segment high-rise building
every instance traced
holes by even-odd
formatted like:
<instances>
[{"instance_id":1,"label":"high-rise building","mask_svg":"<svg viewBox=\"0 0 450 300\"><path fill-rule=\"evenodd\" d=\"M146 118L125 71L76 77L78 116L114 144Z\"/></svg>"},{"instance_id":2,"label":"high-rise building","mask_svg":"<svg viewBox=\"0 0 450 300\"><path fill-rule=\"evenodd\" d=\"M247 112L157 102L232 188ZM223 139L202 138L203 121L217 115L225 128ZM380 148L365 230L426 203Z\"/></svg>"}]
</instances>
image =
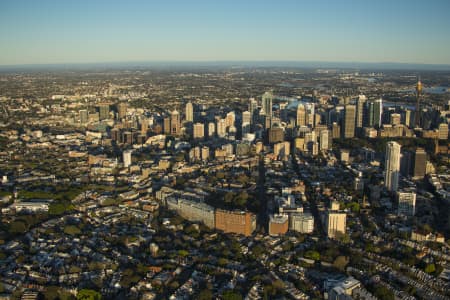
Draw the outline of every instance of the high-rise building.
<instances>
[{"instance_id":1,"label":"high-rise building","mask_svg":"<svg viewBox=\"0 0 450 300\"><path fill-rule=\"evenodd\" d=\"M345 106L344 117L344 124L343 132L344 138L353 138L355 135L355 127L356 113L356 109L355 105L347 105Z\"/></svg>"},{"instance_id":2,"label":"high-rise building","mask_svg":"<svg viewBox=\"0 0 450 300\"><path fill-rule=\"evenodd\" d=\"M148 128L149 126L149 122L147 118L142 118L140 121L141 133L142 135L146 135L147 133Z\"/></svg>"},{"instance_id":3,"label":"high-rise building","mask_svg":"<svg viewBox=\"0 0 450 300\"><path fill-rule=\"evenodd\" d=\"M117 115L119 120L125 118L127 113L127 104L124 102L120 102L122 103L117 104L117 111L118 115Z\"/></svg>"},{"instance_id":4,"label":"high-rise building","mask_svg":"<svg viewBox=\"0 0 450 300\"><path fill-rule=\"evenodd\" d=\"M132 160L131 159L132 150L125 150L123 153L123 163L125 168L128 168L131 164Z\"/></svg>"},{"instance_id":5,"label":"high-rise building","mask_svg":"<svg viewBox=\"0 0 450 300\"><path fill-rule=\"evenodd\" d=\"M346 233L346 213L335 210L327 210L325 214L325 220L324 225L326 233L328 237L328 238L333 239L338 238Z\"/></svg>"},{"instance_id":6,"label":"high-rise building","mask_svg":"<svg viewBox=\"0 0 450 300\"><path fill-rule=\"evenodd\" d=\"M397 191L398 207L398 213L399 215L410 216L414 216L415 212L416 197L416 193L411 191L399 191L398 193Z\"/></svg>"},{"instance_id":7,"label":"high-rise building","mask_svg":"<svg viewBox=\"0 0 450 300\"><path fill-rule=\"evenodd\" d=\"M438 127L438 139L443 140L448 140L449 130L448 124L446 123L440 123Z\"/></svg>"},{"instance_id":8,"label":"high-rise building","mask_svg":"<svg viewBox=\"0 0 450 300\"><path fill-rule=\"evenodd\" d=\"M328 150L329 148L329 130L321 130L319 134L320 146L320 150Z\"/></svg>"},{"instance_id":9,"label":"high-rise building","mask_svg":"<svg viewBox=\"0 0 450 300\"><path fill-rule=\"evenodd\" d=\"M405 111L405 125L409 127L411 127L413 124L413 122L411 110L407 109Z\"/></svg>"},{"instance_id":10,"label":"high-rise building","mask_svg":"<svg viewBox=\"0 0 450 300\"><path fill-rule=\"evenodd\" d=\"M364 115L364 109L367 98L365 95L359 95L358 100L357 98L356 115L356 128L362 128L364 123L363 121Z\"/></svg>"},{"instance_id":11,"label":"high-rise building","mask_svg":"<svg viewBox=\"0 0 450 300\"><path fill-rule=\"evenodd\" d=\"M251 114L253 116L257 108L258 104L258 103L254 98L250 98L249 101L248 110Z\"/></svg>"},{"instance_id":12,"label":"high-rise building","mask_svg":"<svg viewBox=\"0 0 450 300\"><path fill-rule=\"evenodd\" d=\"M215 130L216 126L214 122L209 122L208 125L208 137L213 137L215 134Z\"/></svg>"},{"instance_id":13,"label":"high-rise building","mask_svg":"<svg viewBox=\"0 0 450 300\"><path fill-rule=\"evenodd\" d=\"M273 96L272 92L265 92L262 97L262 109L264 112L266 116L272 117L272 110L273 100Z\"/></svg>"},{"instance_id":14,"label":"high-rise building","mask_svg":"<svg viewBox=\"0 0 450 300\"><path fill-rule=\"evenodd\" d=\"M204 124L202 123L195 123L193 126L193 138L196 139L200 139L204 138Z\"/></svg>"},{"instance_id":15,"label":"high-rise building","mask_svg":"<svg viewBox=\"0 0 450 300\"><path fill-rule=\"evenodd\" d=\"M272 144L284 141L284 130L280 127L273 127L268 130L268 141L271 145Z\"/></svg>"},{"instance_id":16,"label":"high-rise building","mask_svg":"<svg viewBox=\"0 0 450 300\"><path fill-rule=\"evenodd\" d=\"M79 111L80 123L82 124L86 124L88 121L88 111L84 109Z\"/></svg>"},{"instance_id":17,"label":"high-rise building","mask_svg":"<svg viewBox=\"0 0 450 300\"><path fill-rule=\"evenodd\" d=\"M223 138L226 136L226 120L224 119L219 119L217 122L217 136Z\"/></svg>"},{"instance_id":18,"label":"high-rise building","mask_svg":"<svg viewBox=\"0 0 450 300\"><path fill-rule=\"evenodd\" d=\"M170 121L170 134L175 135L179 135L180 133L180 115L178 111L176 110L175 110L171 112Z\"/></svg>"},{"instance_id":19,"label":"high-rise building","mask_svg":"<svg viewBox=\"0 0 450 300\"><path fill-rule=\"evenodd\" d=\"M163 124L164 134L168 134L167 135L171 133L170 117L165 117L163 122L164 122Z\"/></svg>"},{"instance_id":20,"label":"high-rise building","mask_svg":"<svg viewBox=\"0 0 450 300\"><path fill-rule=\"evenodd\" d=\"M242 124L247 123L249 123L250 125L251 121L251 113L248 111L244 111L242 114Z\"/></svg>"},{"instance_id":21,"label":"high-rise building","mask_svg":"<svg viewBox=\"0 0 450 300\"><path fill-rule=\"evenodd\" d=\"M102 120L109 119L109 105L107 104L101 104L98 106L99 114L99 120Z\"/></svg>"},{"instance_id":22,"label":"high-rise building","mask_svg":"<svg viewBox=\"0 0 450 300\"><path fill-rule=\"evenodd\" d=\"M373 125L372 126L377 128L381 127L382 123L382 115L383 109L382 100L381 98L379 99L374 101L373 105L373 109L371 113L371 117L373 121Z\"/></svg>"},{"instance_id":23,"label":"high-rise building","mask_svg":"<svg viewBox=\"0 0 450 300\"><path fill-rule=\"evenodd\" d=\"M393 125L400 125L401 121L401 115L397 113L392 113L390 117L390 124Z\"/></svg>"},{"instance_id":24,"label":"high-rise building","mask_svg":"<svg viewBox=\"0 0 450 300\"><path fill-rule=\"evenodd\" d=\"M205 146L204 145L201 149L201 159L204 161L208 160L209 158L210 151L209 147Z\"/></svg>"},{"instance_id":25,"label":"high-rise building","mask_svg":"<svg viewBox=\"0 0 450 300\"><path fill-rule=\"evenodd\" d=\"M236 112L232 111L228 113L227 114L225 119L226 121L226 126L227 128L232 127L236 126L235 125L235 120L236 118L235 113Z\"/></svg>"},{"instance_id":26,"label":"high-rise building","mask_svg":"<svg viewBox=\"0 0 450 300\"><path fill-rule=\"evenodd\" d=\"M306 110L304 105L303 104L299 104L297 107L296 120L296 124L298 127L302 126L306 126Z\"/></svg>"},{"instance_id":27,"label":"high-rise building","mask_svg":"<svg viewBox=\"0 0 450 300\"><path fill-rule=\"evenodd\" d=\"M385 180L384 184L388 191L394 192L398 190L398 186L400 169L400 160L401 158L400 153L401 149L401 145L393 141L389 141L386 146L385 163Z\"/></svg>"},{"instance_id":28,"label":"high-rise building","mask_svg":"<svg viewBox=\"0 0 450 300\"><path fill-rule=\"evenodd\" d=\"M193 104L190 102L189 101L186 105L186 113L185 111L186 117L186 121L189 122L193 122L194 120L194 113Z\"/></svg>"},{"instance_id":29,"label":"high-rise building","mask_svg":"<svg viewBox=\"0 0 450 300\"><path fill-rule=\"evenodd\" d=\"M415 117L415 123L416 127L420 127L421 123L420 106L420 99L423 87L421 82L420 79L419 79L416 86L416 98Z\"/></svg>"},{"instance_id":30,"label":"high-rise building","mask_svg":"<svg viewBox=\"0 0 450 300\"><path fill-rule=\"evenodd\" d=\"M420 179L424 177L426 173L427 154L425 150L422 148L417 148L414 154L414 161L413 174L412 174L414 179Z\"/></svg>"},{"instance_id":31,"label":"high-rise building","mask_svg":"<svg viewBox=\"0 0 450 300\"><path fill-rule=\"evenodd\" d=\"M339 139L341 135L340 132L340 126L337 124L339 123L333 122L332 127L332 138L337 139L338 137Z\"/></svg>"}]
</instances>

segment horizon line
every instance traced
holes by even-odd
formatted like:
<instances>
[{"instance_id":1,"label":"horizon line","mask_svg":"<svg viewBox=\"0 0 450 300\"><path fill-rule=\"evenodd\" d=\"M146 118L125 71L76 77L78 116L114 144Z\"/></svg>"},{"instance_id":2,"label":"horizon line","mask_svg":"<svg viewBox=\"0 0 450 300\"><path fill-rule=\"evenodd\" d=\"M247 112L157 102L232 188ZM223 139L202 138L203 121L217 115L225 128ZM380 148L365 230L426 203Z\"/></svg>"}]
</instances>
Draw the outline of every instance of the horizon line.
<instances>
[{"instance_id":1,"label":"horizon line","mask_svg":"<svg viewBox=\"0 0 450 300\"><path fill-rule=\"evenodd\" d=\"M232 65L233 64L243 64L250 65L254 67L268 67L269 64L272 67L289 67L280 64L292 63L309 65L302 67L316 68L358 68L370 65L375 66L393 67L397 66L414 67L434 67L440 69L440 70L448 68L450 71L450 63L427 63L415 62L369 61L350 61L308 60L225 60L144 60L122 61L109 61L87 62L65 62L43 63L31 63L9 64L0 64L0 69L9 68L43 67L85 66L94 66L99 65L103 66L114 65L121 65L125 66L128 64L134 67L138 64L148 65L151 64L169 64L173 65L180 64L198 64L202 66L214 64ZM329 64L334 66L316 66L319 64ZM292 67L301 67L303 66L289 66Z\"/></svg>"}]
</instances>

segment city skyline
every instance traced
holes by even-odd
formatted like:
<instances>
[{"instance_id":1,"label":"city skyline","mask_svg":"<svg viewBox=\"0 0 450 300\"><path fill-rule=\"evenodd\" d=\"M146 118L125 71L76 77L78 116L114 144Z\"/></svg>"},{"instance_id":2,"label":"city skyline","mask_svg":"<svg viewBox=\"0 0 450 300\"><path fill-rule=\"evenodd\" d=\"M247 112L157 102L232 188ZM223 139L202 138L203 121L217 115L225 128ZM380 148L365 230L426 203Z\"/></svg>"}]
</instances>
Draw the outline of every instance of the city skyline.
<instances>
[{"instance_id":1,"label":"city skyline","mask_svg":"<svg viewBox=\"0 0 450 300\"><path fill-rule=\"evenodd\" d=\"M30 64L65 64L154 61L158 62L173 61L177 62L266 61L337 62L434 64L441 65L450 65L450 37L448 33L450 21L445 15L450 7L450 2L437 0L430 3L422 1L379 1L375 3L360 1L317 1L313 3L301 1L285 1L281 4L273 1L248 1L241 3L234 1L215 3L205 1L160 3L139 1L126 2L112 1L94 1L61 2L48 0L39 2L25 1L20 2L4 1L0 4L0 42L3 46L0 52L0 66Z\"/></svg>"}]
</instances>

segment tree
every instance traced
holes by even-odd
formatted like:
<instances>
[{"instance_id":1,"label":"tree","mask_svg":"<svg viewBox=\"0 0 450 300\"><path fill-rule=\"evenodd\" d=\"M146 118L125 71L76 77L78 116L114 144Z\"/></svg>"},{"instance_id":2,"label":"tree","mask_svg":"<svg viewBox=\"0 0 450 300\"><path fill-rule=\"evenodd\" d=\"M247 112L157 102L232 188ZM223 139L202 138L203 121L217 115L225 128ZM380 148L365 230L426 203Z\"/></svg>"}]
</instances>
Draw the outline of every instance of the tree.
<instances>
[{"instance_id":1,"label":"tree","mask_svg":"<svg viewBox=\"0 0 450 300\"><path fill-rule=\"evenodd\" d=\"M77 295L77 300L101 300L102 298L101 294L93 290L87 289L83 289L79 291Z\"/></svg>"},{"instance_id":2,"label":"tree","mask_svg":"<svg viewBox=\"0 0 450 300\"><path fill-rule=\"evenodd\" d=\"M207 289L203 289L198 295L198 298L196 299L203 300L211 300L213 298L213 294L212 294L211 290Z\"/></svg>"},{"instance_id":3,"label":"tree","mask_svg":"<svg viewBox=\"0 0 450 300\"><path fill-rule=\"evenodd\" d=\"M235 291L231 290L226 290L222 295L222 299L225 300L242 300L242 295L239 293Z\"/></svg>"},{"instance_id":4,"label":"tree","mask_svg":"<svg viewBox=\"0 0 450 300\"><path fill-rule=\"evenodd\" d=\"M431 264L427 264L424 270L426 273L430 274L435 272L436 268L434 264L432 262Z\"/></svg>"},{"instance_id":5,"label":"tree","mask_svg":"<svg viewBox=\"0 0 450 300\"><path fill-rule=\"evenodd\" d=\"M320 260L320 253L316 251L312 250L308 250L305 254L304 257L310 259L316 260L316 261Z\"/></svg>"},{"instance_id":6,"label":"tree","mask_svg":"<svg viewBox=\"0 0 450 300\"><path fill-rule=\"evenodd\" d=\"M77 235L81 234L81 230L77 227L73 225L69 225L64 228L64 233L70 235Z\"/></svg>"},{"instance_id":7,"label":"tree","mask_svg":"<svg viewBox=\"0 0 450 300\"><path fill-rule=\"evenodd\" d=\"M342 271L344 271L349 261L347 257L343 256L338 256L333 263L333 266L338 269Z\"/></svg>"},{"instance_id":8,"label":"tree","mask_svg":"<svg viewBox=\"0 0 450 300\"><path fill-rule=\"evenodd\" d=\"M21 221L15 221L11 223L9 228L9 232L15 234L21 234L26 232L27 231L27 227L25 223Z\"/></svg>"}]
</instances>

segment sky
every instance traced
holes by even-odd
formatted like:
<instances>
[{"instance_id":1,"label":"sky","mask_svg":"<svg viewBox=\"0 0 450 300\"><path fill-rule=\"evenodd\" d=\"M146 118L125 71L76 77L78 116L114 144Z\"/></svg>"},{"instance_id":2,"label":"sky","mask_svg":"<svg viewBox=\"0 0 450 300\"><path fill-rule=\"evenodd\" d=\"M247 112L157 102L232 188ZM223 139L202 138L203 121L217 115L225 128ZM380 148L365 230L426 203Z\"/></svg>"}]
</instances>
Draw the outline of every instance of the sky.
<instances>
[{"instance_id":1,"label":"sky","mask_svg":"<svg viewBox=\"0 0 450 300\"><path fill-rule=\"evenodd\" d=\"M0 65L156 61L280 61L379 62L441 64L450 64L450 0L314 0L140 0L0 0Z\"/></svg>"}]
</instances>

